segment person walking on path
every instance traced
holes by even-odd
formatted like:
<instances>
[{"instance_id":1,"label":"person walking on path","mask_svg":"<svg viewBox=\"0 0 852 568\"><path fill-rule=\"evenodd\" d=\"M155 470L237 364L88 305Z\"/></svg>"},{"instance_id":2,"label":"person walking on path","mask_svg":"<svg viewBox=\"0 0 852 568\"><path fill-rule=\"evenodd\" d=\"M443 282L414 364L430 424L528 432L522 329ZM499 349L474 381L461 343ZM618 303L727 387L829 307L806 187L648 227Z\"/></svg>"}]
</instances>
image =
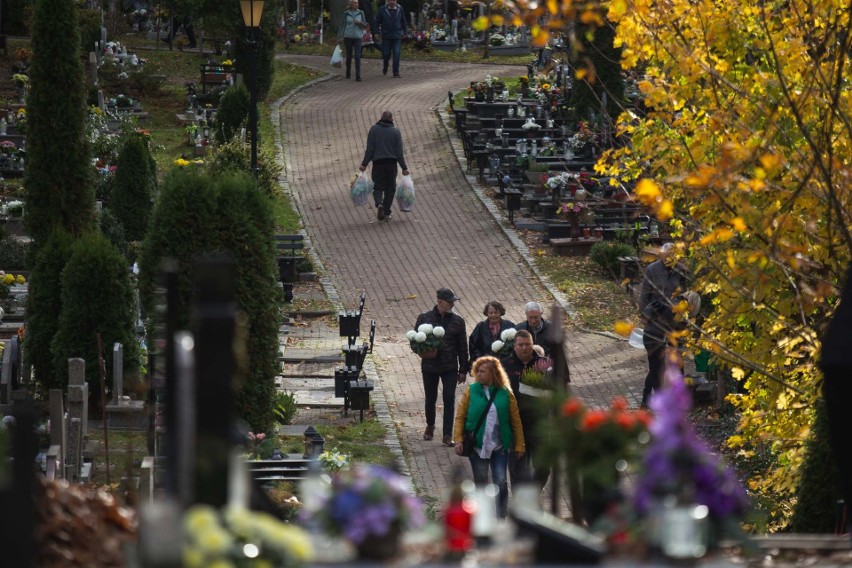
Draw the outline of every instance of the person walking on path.
<instances>
[{"instance_id":1,"label":"person walking on path","mask_svg":"<svg viewBox=\"0 0 852 568\"><path fill-rule=\"evenodd\" d=\"M400 78L400 59L402 39L407 29L407 23L404 11L398 4L397 0L387 0L387 3L379 8L374 29L381 36L383 65L383 75L387 74L390 58L393 57L393 65L392 69L394 78Z\"/></svg>"},{"instance_id":2,"label":"person walking on path","mask_svg":"<svg viewBox=\"0 0 852 568\"><path fill-rule=\"evenodd\" d=\"M513 353L500 361L509 379L512 391L517 401L525 438L526 454L513 456L510 472L513 487L518 483L535 479L540 489L545 486L550 474L550 469L541 465L541 457L538 451L540 444L539 424L541 419L541 411L537 398L521 392L522 375L529 369L543 373L550 365L550 360L537 354L533 348L533 338L528 330L520 330L515 337Z\"/></svg>"},{"instance_id":3,"label":"person walking on path","mask_svg":"<svg viewBox=\"0 0 852 568\"><path fill-rule=\"evenodd\" d=\"M351 71L353 55L355 60L355 80L361 82L361 47L364 30L367 25L367 20L363 11L358 8L359 3L358 0L349 0L349 9L344 12L340 23L338 27L338 43L343 40L346 53L346 79L351 78Z\"/></svg>"},{"instance_id":4,"label":"person walking on path","mask_svg":"<svg viewBox=\"0 0 852 568\"><path fill-rule=\"evenodd\" d=\"M651 263L645 270L639 300L639 307L644 324L643 343L647 353L648 371L645 380L640 408L647 408L651 394L660 388L665 371L667 348L669 344L669 334L675 327L672 305L677 302L677 297L686 290L687 279L685 270L676 264L673 255L674 243L666 243L660 249L657 260Z\"/></svg>"},{"instance_id":5,"label":"person walking on path","mask_svg":"<svg viewBox=\"0 0 852 568\"><path fill-rule=\"evenodd\" d=\"M517 402L509 384L509 380L499 361L490 355L477 359L473 366L474 381L462 395L455 418L455 453L462 456L463 431L473 431L475 439L474 450L469 456L475 484L480 485L488 484L489 468L492 483L498 486L497 517L506 518L508 506L507 468L510 451L516 456L524 456L525 440Z\"/></svg>"},{"instance_id":6,"label":"person walking on path","mask_svg":"<svg viewBox=\"0 0 852 568\"><path fill-rule=\"evenodd\" d=\"M541 305L537 302L530 302L525 305L525 311L526 321L519 323L514 327L519 331L523 330L527 331L531 334L534 344L541 346L544 350L544 355L550 358L553 346L548 337L548 330L551 323L542 317L543 311Z\"/></svg>"},{"instance_id":7,"label":"person walking on path","mask_svg":"<svg viewBox=\"0 0 852 568\"><path fill-rule=\"evenodd\" d=\"M443 397L442 443L449 447L454 446L452 434L453 428L456 384L461 384L465 382L469 366L466 329L464 319L453 311L454 303L459 299L450 288L440 288L437 292L437 302L432 310L422 313L417 318L414 329L418 329L423 323L442 327L445 331L443 342L435 358L421 360L421 368L425 397L426 428L422 438L427 441L433 440L436 416L436 407L439 382L441 382Z\"/></svg>"},{"instance_id":8,"label":"person walking on path","mask_svg":"<svg viewBox=\"0 0 852 568\"><path fill-rule=\"evenodd\" d=\"M472 362L476 361L480 357L492 354L492 344L496 341L501 339L501 334L504 330L514 328L515 324L502 317L506 314L504 306L500 302L492 300L487 303L482 314L486 316L486 320L479 322L475 327L470 336L469 343L470 358Z\"/></svg>"},{"instance_id":9,"label":"person walking on path","mask_svg":"<svg viewBox=\"0 0 852 568\"><path fill-rule=\"evenodd\" d=\"M394 124L393 113L389 111L383 111L380 120L369 129L365 153L359 170L363 172L372 160L372 175L374 186L374 198L377 209L377 217L379 221L391 220L391 209L396 191L397 163L402 169L403 175L410 175L404 156L404 150L401 133Z\"/></svg>"}]
</instances>

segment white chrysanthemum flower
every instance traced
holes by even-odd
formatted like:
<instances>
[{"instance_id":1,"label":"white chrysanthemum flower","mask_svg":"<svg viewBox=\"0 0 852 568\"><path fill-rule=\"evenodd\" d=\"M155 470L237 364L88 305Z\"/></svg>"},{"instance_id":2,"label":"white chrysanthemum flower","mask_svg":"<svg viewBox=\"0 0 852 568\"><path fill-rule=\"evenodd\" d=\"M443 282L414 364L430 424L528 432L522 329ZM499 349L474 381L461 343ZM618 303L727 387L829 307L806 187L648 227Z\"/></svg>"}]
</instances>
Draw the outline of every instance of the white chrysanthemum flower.
<instances>
[{"instance_id":1,"label":"white chrysanthemum flower","mask_svg":"<svg viewBox=\"0 0 852 568\"><path fill-rule=\"evenodd\" d=\"M433 335L436 337L440 338L444 336L445 335L445 331L443 327L439 326L435 326L432 331Z\"/></svg>"},{"instance_id":2,"label":"white chrysanthemum flower","mask_svg":"<svg viewBox=\"0 0 852 568\"><path fill-rule=\"evenodd\" d=\"M414 338L417 333L415 330L409 330L406 334L406 338L410 341L414 339Z\"/></svg>"},{"instance_id":3,"label":"white chrysanthemum flower","mask_svg":"<svg viewBox=\"0 0 852 568\"><path fill-rule=\"evenodd\" d=\"M426 333L422 332L417 332L415 335L414 340L419 343L422 343L426 341L427 337Z\"/></svg>"},{"instance_id":4,"label":"white chrysanthemum flower","mask_svg":"<svg viewBox=\"0 0 852 568\"><path fill-rule=\"evenodd\" d=\"M504 342L500 340L497 340L492 343L491 347L493 352L498 352L503 348L504 344Z\"/></svg>"},{"instance_id":5,"label":"white chrysanthemum flower","mask_svg":"<svg viewBox=\"0 0 852 568\"><path fill-rule=\"evenodd\" d=\"M432 333L434 328L431 324L425 324L425 323L420 325L417 329L418 333L428 334Z\"/></svg>"},{"instance_id":6,"label":"white chrysanthemum flower","mask_svg":"<svg viewBox=\"0 0 852 568\"><path fill-rule=\"evenodd\" d=\"M504 330L501 334L501 339L504 341L513 341L517 333L517 329L512 328Z\"/></svg>"}]
</instances>

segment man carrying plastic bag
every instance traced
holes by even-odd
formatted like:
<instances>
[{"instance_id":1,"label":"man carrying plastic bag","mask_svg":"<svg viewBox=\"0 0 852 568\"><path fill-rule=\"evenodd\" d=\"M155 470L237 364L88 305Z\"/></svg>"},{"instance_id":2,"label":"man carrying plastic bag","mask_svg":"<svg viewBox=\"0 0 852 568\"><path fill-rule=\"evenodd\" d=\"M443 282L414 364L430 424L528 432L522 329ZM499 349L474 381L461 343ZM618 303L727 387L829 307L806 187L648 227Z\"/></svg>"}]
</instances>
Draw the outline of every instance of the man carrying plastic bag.
<instances>
[{"instance_id":1,"label":"man carrying plastic bag","mask_svg":"<svg viewBox=\"0 0 852 568\"><path fill-rule=\"evenodd\" d=\"M374 184L373 192L377 211L377 220L382 221L391 220L391 209L396 191L397 163L402 169L402 174L407 177L409 173L404 157L404 151L401 133L394 125L392 111L384 111L379 121L371 127L368 134L366 151L359 170L364 173L368 164L372 162L372 176Z\"/></svg>"}]
</instances>

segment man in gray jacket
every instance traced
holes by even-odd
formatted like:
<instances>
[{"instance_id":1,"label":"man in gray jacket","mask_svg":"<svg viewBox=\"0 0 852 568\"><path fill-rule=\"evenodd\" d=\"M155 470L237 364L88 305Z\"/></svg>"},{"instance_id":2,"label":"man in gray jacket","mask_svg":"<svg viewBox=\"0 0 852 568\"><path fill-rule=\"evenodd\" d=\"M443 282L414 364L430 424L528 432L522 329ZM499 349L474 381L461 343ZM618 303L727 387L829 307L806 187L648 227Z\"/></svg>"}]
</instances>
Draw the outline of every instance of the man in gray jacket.
<instances>
[{"instance_id":1,"label":"man in gray jacket","mask_svg":"<svg viewBox=\"0 0 852 568\"><path fill-rule=\"evenodd\" d=\"M363 172L372 160L372 176L374 184L374 198L377 209L377 217L379 221L391 220L391 209L396 191L397 163L402 169L403 175L410 175L405 161L403 145L401 134L398 128L394 126L392 111L383 111L380 121L372 126L368 134L366 151L359 170Z\"/></svg>"}]
</instances>

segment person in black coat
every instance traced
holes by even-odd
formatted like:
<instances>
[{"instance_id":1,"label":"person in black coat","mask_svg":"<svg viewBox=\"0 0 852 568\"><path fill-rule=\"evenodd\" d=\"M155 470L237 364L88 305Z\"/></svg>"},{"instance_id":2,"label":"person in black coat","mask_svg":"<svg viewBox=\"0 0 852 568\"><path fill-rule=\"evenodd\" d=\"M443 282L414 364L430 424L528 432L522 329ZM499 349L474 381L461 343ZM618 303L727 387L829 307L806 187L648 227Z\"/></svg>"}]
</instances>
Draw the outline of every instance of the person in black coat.
<instances>
[{"instance_id":1,"label":"person in black coat","mask_svg":"<svg viewBox=\"0 0 852 568\"><path fill-rule=\"evenodd\" d=\"M442 441L445 446L451 447L455 446L452 436L455 408L455 395L456 385L465 383L469 367L469 358L466 328L464 319L453 311L454 303L459 299L450 288L442 288L437 291L437 302L433 309L419 315L414 326L415 331L424 323L444 328L443 344L438 350L437 357L421 359L421 367L425 396L425 412L427 425L422 438L427 441L433 440L436 414L436 407L439 382L442 386L444 404L442 426Z\"/></svg>"},{"instance_id":2,"label":"person in black coat","mask_svg":"<svg viewBox=\"0 0 852 568\"><path fill-rule=\"evenodd\" d=\"M487 355L496 356L492 351L491 347L494 342L501 339L501 334L504 330L514 328L514 323L502 317L505 315L505 308L500 302L491 300L486 304L483 313L487 319L478 323L471 334L469 341L469 348L471 364L477 359Z\"/></svg>"},{"instance_id":3,"label":"person in black coat","mask_svg":"<svg viewBox=\"0 0 852 568\"><path fill-rule=\"evenodd\" d=\"M852 455L849 451L849 441L852 437L852 422L847 414L852 403L852 264L850 264L840 302L822 340L822 351L819 365L823 373L823 383L822 388L829 426L829 442L838 468L847 509L852 503Z\"/></svg>"},{"instance_id":4,"label":"person in black coat","mask_svg":"<svg viewBox=\"0 0 852 568\"><path fill-rule=\"evenodd\" d=\"M538 302L530 302L525 305L525 311L526 321L518 324L514 327L519 331L524 330L528 331L531 335L533 339L533 343L542 347L547 358L552 356L553 345L550 341L548 331L551 324L552 323L542 317L543 310L541 306Z\"/></svg>"}]
</instances>

